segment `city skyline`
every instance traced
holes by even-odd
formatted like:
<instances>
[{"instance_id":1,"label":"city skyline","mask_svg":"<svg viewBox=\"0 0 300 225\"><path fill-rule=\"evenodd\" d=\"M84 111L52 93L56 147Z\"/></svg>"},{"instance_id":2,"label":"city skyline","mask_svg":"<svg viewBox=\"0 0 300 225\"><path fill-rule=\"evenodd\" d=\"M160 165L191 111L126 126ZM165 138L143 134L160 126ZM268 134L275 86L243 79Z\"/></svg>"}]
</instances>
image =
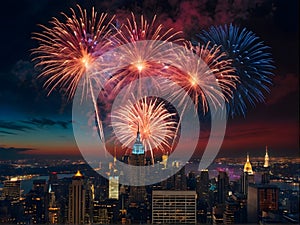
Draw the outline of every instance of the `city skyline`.
<instances>
[{"instance_id":1,"label":"city skyline","mask_svg":"<svg viewBox=\"0 0 300 225\"><path fill-rule=\"evenodd\" d=\"M15 6L5 3L3 9L11 9L1 13L2 29L6 31L9 38L4 35L0 38L3 44L5 58L1 61L0 82L1 91L0 98L1 103L0 120L0 159L13 158L29 158L35 156L42 156L77 157L81 155L77 147L73 136L71 111L72 101L67 102L64 96L58 90L47 97L47 90L44 90L42 80L36 78L38 72L34 70L29 50L37 46L36 42L31 40L32 32L39 30L37 24L47 24L51 17L58 16L60 11L69 12L69 8L75 6L74 1L66 1L62 3L58 1L51 2L47 1L31 5L29 1L22 1ZM245 14L241 21L241 15L231 16L225 12L221 12L210 22L208 14L203 12L202 18L204 22L199 25L197 31L190 18L181 21L182 17L178 17L172 25L176 28L181 28L186 23L185 35L191 38L202 29L206 29L211 25L220 25L231 22L254 32L266 45L270 46L276 68L274 72L273 85L270 86L270 93L266 95L266 103L258 103L255 108L249 108L245 117L237 116L228 120L224 141L218 156L244 156L248 151L251 156L260 156L264 151L266 144L270 148L270 157L281 156L299 157L299 87L299 73L298 36L297 1L292 1L288 3L280 3L274 1L272 7L266 2L256 8L252 14L246 12L250 11L250 6L240 6ZM130 11L131 4L123 6L121 2L106 5L95 2L95 4L78 1L82 6L89 7L94 4L96 9L124 15ZM199 142L199 151L195 153L194 157L201 156L201 149L205 146L208 133L204 130L201 134ZM179 1L181 11L192 10L190 5L184 1ZM167 14L157 5L155 11L162 11L162 16L158 18L162 21L164 17L171 18L171 13ZM150 14L145 4L135 6L136 12L141 7L146 14ZM53 6L49 11L49 5ZM25 21L27 17L32 19Z\"/></svg>"}]
</instances>

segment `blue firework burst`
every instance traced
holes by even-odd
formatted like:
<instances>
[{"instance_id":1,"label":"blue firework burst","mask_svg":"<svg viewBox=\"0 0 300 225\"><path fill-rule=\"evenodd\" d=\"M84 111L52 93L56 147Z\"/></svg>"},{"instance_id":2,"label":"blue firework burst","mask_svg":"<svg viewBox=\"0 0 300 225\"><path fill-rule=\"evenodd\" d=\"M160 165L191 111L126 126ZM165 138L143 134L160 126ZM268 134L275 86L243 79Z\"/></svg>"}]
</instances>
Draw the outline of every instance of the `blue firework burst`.
<instances>
[{"instance_id":1,"label":"blue firework burst","mask_svg":"<svg viewBox=\"0 0 300 225\"><path fill-rule=\"evenodd\" d=\"M269 52L270 48L263 43L252 31L249 31L245 28L241 29L238 27L231 24L230 25L218 26L211 26L208 31L203 31L196 37L200 37L200 42L211 43L211 45L222 45L221 50L227 53L225 57L232 59L232 64L236 71L236 74L239 78L239 82L236 86L236 90L233 90L232 98L228 103L228 111L231 116L241 115L245 116L248 106L254 107L257 103L264 102L265 98L265 94L269 92L269 87L272 81L274 67L271 53Z\"/></svg>"}]
</instances>

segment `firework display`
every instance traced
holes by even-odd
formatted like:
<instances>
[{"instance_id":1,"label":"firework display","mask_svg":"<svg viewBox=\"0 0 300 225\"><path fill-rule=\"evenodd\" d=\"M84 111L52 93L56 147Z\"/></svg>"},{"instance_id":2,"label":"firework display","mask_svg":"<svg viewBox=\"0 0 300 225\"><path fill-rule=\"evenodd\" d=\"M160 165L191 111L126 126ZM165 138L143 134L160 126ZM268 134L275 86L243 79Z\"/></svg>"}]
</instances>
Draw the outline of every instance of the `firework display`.
<instances>
[{"instance_id":1,"label":"firework display","mask_svg":"<svg viewBox=\"0 0 300 225\"><path fill-rule=\"evenodd\" d=\"M56 89L64 90L69 99L73 97L80 82L83 78L83 92L92 99L95 110L95 116L101 139L105 142L98 104L99 96L95 96L92 83L96 83L109 98L100 100L109 105L123 88L134 81L144 77L152 77L151 83L146 87L139 83L137 89L155 88L161 86L154 76L161 76L168 79L185 90L184 94L173 92L171 98L178 99L184 107L188 98L192 98L195 108L195 112L207 113L212 106L215 110L225 101L229 106L229 111L232 116L246 113L247 104L254 106L256 102L262 102L271 80L273 67L271 55L265 51L269 49L251 32L231 25L213 27L199 35L201 42L195 43L184 41L180 36L181 32L156 23L156 15L149 23L142 15L138 21L133 13L123 24L115 26L114 16L110 17L106 14L99 15L93 8L90 15L78 5L79 16L72 8L70 17L62 13L66 21L60 21L55 18L50 22L51 28L41 25L43 32L34 34L33 38L39 42L39 46L32 51L37 68L41 69L40 77L45 79L45 87L50 88L49 94ZM111 125L114 129L115 135L126 148L134 143L138 127L146 151L150 152L153 161L155 149L163 151L172 149L180 126L180 114L178 120L174 120L175 114L166 107L166 102L157 98L145 96L138 100L134 95L132 101L124 101L117 111L112 113L113 120ZM96 62L98 71L102 68L109 68L115 64L107 62L101 67L101 60L97 61L102 55L119 46L124 46L118 59L121 65L127 64L108 77L105 83L96 76L90 76L87 72ZM161 50L165 42L174 43L174 48ZM184 57L188 52L194 56L188 59ZM176 67L170 63L171 59L178 62ZM126 93L125 97L133 94ZM132 90L133 86L127 89Z\"/></svg>"},{"instance_id":2,"label":"firework display","mask_svg":"<svg viewBox=\"0 0 300 225\"><path fill-rule=\"evenodd\" d=\"M127 18L126 23L119 28L117 28L115 39L119 46L123 46L120 59L120 64L127 64L121 62L123 61L130 62L130 64L124 68L120 69L108 82L111 82L115 84L114 92L118 92L127 84L137 79L144 77L156 75L157 76L161 76L165 71L165 66L164 62L167 57L177 57L172 55L172 51L161 53L161 45L166 42L178 43L183 40L180 36L181 32L174 31L173 28L166 29L163 25L156 22L156 16L154 16L150 23L141 15L140 19L136 19L135 15L131 12L131 18ZM153 79L153 87L158 85ZM147 42L147 40L154 40L158 42Z\"/></svg>"},{"instance_id":3,"label":"firework display","mask_svg":"<svg viewBox=\"0 0 300 225\"><path fill-rule=\"evenodd\" d=\"M202 31L198 36L203 43L210 43L211 46L216 45L221 46L221 51L226 53L220 60L228 59L232 60L232 66L235 68L236 74L239 78L239 82L238 82L228 105L229 112L231 116L240 115L245 115L248 105L253 107L258 102L263 102L265 92L269 92L268 84L270 86L273 74L272 70L274 69L272 55L268 52L269 47L264 45L264 43L252 32L247 30L246 28L242 29L231 24L228 27L227 25L221 26L213 26L207 31Z\"/></svg>"},{"instance_id":4,"label":"firework display","mask_svg":"<svg viewBox=\"0 0 300 225\"><path fill-rule=\"evenodd\" d=\"M133 96L132 101L130 100L116 111L112 114L113 120L112 125L117 138L122 142L124 147L132 146L135 141L137 131L140 131L142 141L146 151L150 151L152 161L154 160L153 155L153 150L157 149L164 153L165 149L169 149L174 138L175 132L174 132L177 126L177 122L173 118L176 114L171 113L167 110L163 101L159 101L158 98L143 97L142 99L138 100Z\"/></svg>"},{"instance_id":5,"label":"firework display","mask_svg":"<svg viewBox=\"0 0 300 225\"><path fill-rule=\"evenodd\" d=\"M178 63L181 70L174 70L170 73L166 73L167 77L186 90L186 95L182 96L175 92L173 96L181 99L182 104L185 104L186 98L191 97L195 105L196 113L199 109L206 113L209 109L209 103L215 109L220 107L222 101L229 101L232 95L232 89L235 88L238 77L235 75L231 60L223 58L226 53L220 53L220 46L215 45L211 48L209 43L202 45L198 44L194 46L189 42L182 51L176 54L182 54ZM183 57L189 51L193 51L194 57L189 58ZM186 71L184 75L182 71Z\"/></svg>"},{"instance_id":6,"label":"firework display","mask_svg":"<svg viewBox=\"0 0 300 225\"><path fill-rule=\"evenodd\" d=\"M49 28L43 25L39 25L44 29L41 33L34 33L32 38L39 42L39 47L33 49L32 53L34 56L33 60L41 71L40 77L44 77L46 79L45 86L50 89L49 93L51 93L56 87L64 89L66 94L70 99L74 94L77 86L80 80L84 75L86 71L95 59L98 56L109 48L110 44L109 40L111 33L110 27L111 21L106 13L99 16L92 8L90 19L88 16L86 10L82 10L78 5L79 15L76 14L75 10L71 9L72 15L70 18L64 13L61 14L65 17L65 21L62 22L55 18L49 23L53 26ZM88 77L85 84L88 86Z\"/></svg>"},{"instance_id":7,"label":"firework display","mask_svg":"<svg viewBox=\"0 0 300 225\"><path fill-rule=\"evenodd\" d=\"M91 89L91 80L86 74L86 72L97 57L109 49L111 43L109 39L111 35L110 25L113 19L108 19L108 15L102 13L99 17L92 7L91 17L89 18L86 10L82 10L78 4L79 15L77 16L75 10L71 9L72 15L70 18L66 14L62 13L66 21L62 22L55 18L49 23L53 26L51 28L41 25L40 26L44 29L42 33L34 33L33 39L36 39L39 43L39 47L35 48L32 52L35 57L33 59L36 63L36 67L40 68L42 72L39 76L46 79L45 86L50 89L49 94L57 87L61 88L65 92L69 99L73 97L79 82L84 77L84 86L86 94L89 90L95 106L97 124L102 140L103 138L101 123L99 116L98 108L96 105L96 100ZM95 81L98 82L97 78Z\"/></svg>"}]
</instances>

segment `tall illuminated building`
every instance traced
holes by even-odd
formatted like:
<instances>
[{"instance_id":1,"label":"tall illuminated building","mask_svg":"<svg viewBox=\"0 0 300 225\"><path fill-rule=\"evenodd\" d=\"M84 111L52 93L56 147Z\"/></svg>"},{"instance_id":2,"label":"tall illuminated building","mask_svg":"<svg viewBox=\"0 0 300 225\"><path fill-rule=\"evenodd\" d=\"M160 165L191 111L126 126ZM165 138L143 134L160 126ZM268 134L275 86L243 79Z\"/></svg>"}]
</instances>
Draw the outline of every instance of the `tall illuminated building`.
<instances>
[{"instance_id":1,"label":"tall illuminated building","mask_svg":"<svg viewBox=\"0 0 300 225\"><path fill-rule=\"evenodd\" d=\"M71 224L90 224L92 221L92 206L91 202L92 198L92 191L90 187L90 183L88 182L86 183L83 176L80 171L76 171L78 172L72 177L72 182L69 187L69 192L68 213L68 223Z\"/></svg>"},{"instance_id":2,"label":"tall illuminated building","mask_svg":"<svg viewBox=\"0 0 300 225\"><path fill-rule=\"evenodd\" d=\"M244 179L246 179L245 181L247 182L243 184L246 185L248 184L246 183L254 183L254 174L250 160L249 154L247 152L247 156L246 163L244 165L244 171L243 169L244 173Z\"/></svg>"},{"instance_id":3,"label":"tall illuminated building","mask_svg":"<svg viewBox=\"0 0 300 225\"><path fill-rule=\"evenodd\" d=\"M262 184L266 184L270 183L270 174L271 174L269 161L268 148L266 145L266 150L264 160L263 170L262 177Z\"/></svg>"},{"instance_id":4,"label":"tall illuminated building","mask_svg":"<svg viewBox=\"0 0 300 225\"><path fill-rule=\"evenodd\" d=\"M116 176L113 175L109 176L109 199L114 199L118 200L119 198L119 176Z\"/></svg>"},{"instance_id":5,"label":"tall illuminated building","mask_svg":"<svg viewBox=\"0 0 300 225\"><path fill-rule=\"evenodd\" d=\"M136 140L133 146L133 148L131 154L129 155L128 162L130 165L137 166L137 174L136 174L131 178L134 179L139 179L142 183L144 179L145 181L145 174L143 174L141 170L138 170L138 166L145 166L146 161L145 158L145 150L143 144L142 144L139 130L138 129ZM139 203L144 202L144 201L146 193L146 190L144 186L132 186L130 187L129 200L131 202Z\"/></svg>"},{"instance_id":6,"label":"tall illuminated building","mask_svg":"<svg viewBox=\"0 0 300 225\"><path fill-rule=\"evenodd\" d=\"M48 193L49 204L48 207L48 222L51 224L58 224L59 222L59 217L60 209L57 205L56 200L55 193L52 189L50 183Z\"/></svg>"},{"instance_id":7,"label":"tall illuminated building","mask_svg":"<svg viewBox=\"0 0 300 225\"><path fill-rule=\"evenodd\" d=\"M268 152L268 148L266 145L266 150L264 159L264 163L263 167L266 168L270 167L269 166L269 157Z\"/></svg>"},{"instance_id":8,"label":"tall illuminated building","mask_svg":"<svg viewBox=\"0 0 300 225\"><path fill-rule=\"evenodd\" d=\"M252 166L250 162L249 155L247 152L247 159L245 164L244 165L244 172L247 172L249 174L247 175L252 175L253 173Z\"/></svg>"},{"instance_id":9,"label":"tall illuminated building","mask_svg":"<svg viewBox=\"0 0 300 225\"><path fill-rule=\"evenodd\" d=\"M119 198L119 179L118 172L115 165L116 165L116 148L114 151L114 159L113 163L110 164L110 166L109 171L110 169L109 176L109 182L109 199L114 199L118 200Z\"/></svg>"}]
</instances>

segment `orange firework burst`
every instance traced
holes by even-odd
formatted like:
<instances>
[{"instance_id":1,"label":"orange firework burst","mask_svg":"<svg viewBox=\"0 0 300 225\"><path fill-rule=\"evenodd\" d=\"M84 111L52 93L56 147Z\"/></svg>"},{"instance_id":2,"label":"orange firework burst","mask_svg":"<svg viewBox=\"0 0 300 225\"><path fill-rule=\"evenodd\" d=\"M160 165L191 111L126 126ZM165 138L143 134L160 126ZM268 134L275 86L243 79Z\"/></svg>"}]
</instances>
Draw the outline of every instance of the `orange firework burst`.
<instances>
[{"instance_id":1,"label":"orange firework burst","mask_svg":"<svg viewBox=\"0 0 300 225\"><path fill-rule=\"evenodd\" d=\"M186 94L183 96L175 92L172 97L181 99L181 104L185 104L187 97L191 97L194 102L196 113L199 105L201 103L203 112L207 112L209 107L213 107L216 108L222 106L221 101L228 101L232 94L232 91L235 87L238 77L234 75L235 71L231 64L231 60L221 60L225 53L220 53L220 47L216 46L210 47L209 44L192 46L192 44L188 43L182 52L183 56L181 58L179 53L180 60L178 60L181 69L169 74L169 78L186 90ZM193 57L185 58L186 51L191 51L195 54Z\"/></svg>"},{"instance_id":2,"label":"orange firework burst","mask_svg":"<svg viewBox=\"0 0 300 225\"><path fill-rule=\"evenodd\" d=\"M137 101L133 95L133 101L129 100L126 104L122 106L112 114L112 125L114 129L116 136L122 144L126 147L131 147L134 143L137 131L139 126L142 141L146 151L150 151L152 160L153 160L153 150L158 149L164 152L165 148L170 149L171 145L175 138L175 132L177 127L177 123L174 118L175 113L171 113L167 110L163 101L159 101L157 98L145 97Z\"/></svg>"},{"instance_id":3,"label":"orange firework burst","mask_svg":"<svg viewBox=\"0 0 300 225\"><path fill-rule=\"evenodd\" d=\"M93 8L89 19L86 10L82 10L78 4L77 7L80 15L77 15L74 9L71 9L72 14L70 18L64 13L61 14L65 17L64 23L55 18L49 23L53 26L49 28L43 25L39 25L44 29L41 33L34 33L33 39L37 40L39 43L39 47L35 48L32 52L35 57L32 60L36 62L36 66L41 69L41 74L38 76L46 78L45 87L50 88L49 95L56 87L63 88L69 99L72 98L80 80L98 55L102 54L109 49L111 32L110 27L112 19L108 19L107 14L98 15ZM85 79L85 84L88 85L88 76Z\"/></svg>"},{"instance_id":4,"label":"orange firework burst","mask_svg":"<svg viewBox=\"0 0 300 225\"><path fill-rule=\"evenodd\" d=\"M163 72L164 66L163 62L165 58L170 56L171 51L162 53L162 44L166 42L179 42L183 40L180 36L181 32L174 31L173 28L165 29L163 25L156 23L156 15L149 24L142 14L139 21L137 20L133 13L131 13L131 19L127 18L126 23L117 30L116 40L120 46L123 46L120 61L124 61L123 65L129 65L124 68L120 69L112 78L110 81L115 83L115 91L119 91L123 86L138 78L156 75L157 76ZM154 82L153 86L158 85Z\"/></svg>"}]
</instances>

